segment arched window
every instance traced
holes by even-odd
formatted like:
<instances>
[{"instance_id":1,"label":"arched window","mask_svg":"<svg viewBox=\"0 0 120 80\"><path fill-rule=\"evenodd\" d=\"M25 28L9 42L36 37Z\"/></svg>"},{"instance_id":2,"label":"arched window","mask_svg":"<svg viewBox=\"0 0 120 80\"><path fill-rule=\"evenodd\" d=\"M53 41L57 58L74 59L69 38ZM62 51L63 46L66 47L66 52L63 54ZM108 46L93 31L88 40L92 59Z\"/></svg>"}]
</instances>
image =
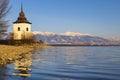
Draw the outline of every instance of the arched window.
<instances>
[{"instance_id":1,"label":"arched window","mask_svg":"<svg viewBox=\"0 0 120 80\"><path fill-rule=\"evenodd\" d=\"M26 31L29 31L28 27L27 29L26 27Z\"/></svg>"},{"instance_id":2,"label":"arched window","mask_svg":"<svg viewBox=\"0 0 120 80\"><path fill-rule=\"evenodd\" d=\"M20 27L18 27L18 31L20 31Z\"/></svg>"}]
</instances>

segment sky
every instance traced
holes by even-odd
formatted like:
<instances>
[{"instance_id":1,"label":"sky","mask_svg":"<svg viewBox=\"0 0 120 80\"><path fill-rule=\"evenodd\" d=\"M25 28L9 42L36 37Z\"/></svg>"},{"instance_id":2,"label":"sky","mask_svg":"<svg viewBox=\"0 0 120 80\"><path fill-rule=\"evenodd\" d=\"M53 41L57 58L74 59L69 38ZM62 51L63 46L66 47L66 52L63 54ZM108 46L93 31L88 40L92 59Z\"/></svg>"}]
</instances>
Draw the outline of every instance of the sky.
<instances>
[{"instance_id":1,"label":"sky","mask_svg":"<svg viewBox=\"0 0 120 80\"><path fill-rule=\"evenodd\" d=\"M82 33L89 34L106 37L120 37L120 0L9 0L12 7L7 18L10 22L10 26L8 30L11 31L13 26L12 22L16 21L16 20L18 17L21 7L21 2L23 5L23 9L26 16L29 21L32 22L32 31L51 32L59 33L70 32L78 32Z\"/></svg>"}]
</instances>

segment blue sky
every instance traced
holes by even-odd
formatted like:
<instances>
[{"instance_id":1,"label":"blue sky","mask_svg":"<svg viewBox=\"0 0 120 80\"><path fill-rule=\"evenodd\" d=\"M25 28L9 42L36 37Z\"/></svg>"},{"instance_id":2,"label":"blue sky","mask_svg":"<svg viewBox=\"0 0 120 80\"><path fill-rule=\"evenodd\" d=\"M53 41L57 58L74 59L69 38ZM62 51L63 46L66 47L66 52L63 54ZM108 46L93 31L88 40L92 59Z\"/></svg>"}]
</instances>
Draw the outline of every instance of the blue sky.
<instances>
[{"instance_id":1,"label":"blue sky","mask_svg":"<svg viewBox=\"0 0 120 80\"><path fill-rule=\"evenodd\" d=\"M10 0L10 5L12 5L12 9L11 9L10 13L7 18L10 20L10 24L9 31L12 31L12 22L14 22L17 18L19 14L21 5L22 2L24 10L24 11L27 18L31 23L32 21L32 29L33 31L52 32L58 33L71 32L77 32L90 34L99 36L108 37L120 37L120 0Z\"/></svg>"}]
</instances>

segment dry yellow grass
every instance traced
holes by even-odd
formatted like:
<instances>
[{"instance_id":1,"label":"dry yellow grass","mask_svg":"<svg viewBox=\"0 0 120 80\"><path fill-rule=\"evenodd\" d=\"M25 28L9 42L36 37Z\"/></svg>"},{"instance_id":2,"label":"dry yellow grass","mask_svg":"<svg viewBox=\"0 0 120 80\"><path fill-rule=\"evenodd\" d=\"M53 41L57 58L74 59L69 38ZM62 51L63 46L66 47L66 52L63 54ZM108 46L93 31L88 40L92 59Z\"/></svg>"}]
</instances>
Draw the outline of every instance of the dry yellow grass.
<instances>
[{"instance_id":1,"label":"dry yellow grass","mask_svg":"<svg viewBox=\"0 0 120 80\"><path fill-rule=\"evenodd\" d=\"M48 47L46 44L43 44L35 43L33 44L24 44L20 46L6 45L0 45L0 66L7 64L7 63L15 60L20 58L22 56L18 56L29 52L31 52L33 50L35 49L33 48L37 48L46 47L47 46Z\"/></svg>"},{"instance_id":2,"label":"dry yellow grass","mask_svg":"<svg viewBox=\"0 0 120 80\"><path fill-rule=\"evenodd\" d=\"M24 46L16 46L4 45L0 45L0 54L4 54L2 53L6 54L13 53L17 53L18 54L22 52L23 53L27 52L31 50L32 50L32 48Z\"/></svg>"},{"instance_id":3,"label":"dry yellow grass","mask_svg":"<svg viewBox=\"0 0 120 80\"><path fill-rule=\"evenodd\" d=\"M42 44L36 43L34 44L24 44L20 46L4 45L0 45L0 66L7 64L7 63L15 60L20 58L21 56L20 55L31 52L33 49L34 51L34 48L49 47L45 44Z\"/></svg>"},{"instance_id":4,"label":"dry yellow grass","mask_svg":"<svg viewBox=\"0 0 120 80\"><path fill-rule=\"evenodd\" d=\"M33 47L23 46L18 46L4 45L0 45L0 65L4 65L5 64L9 62L7 61L12 61L20 57L18 56L24 53L27 53L33 50Z\"/></svg>"}]
</instances>

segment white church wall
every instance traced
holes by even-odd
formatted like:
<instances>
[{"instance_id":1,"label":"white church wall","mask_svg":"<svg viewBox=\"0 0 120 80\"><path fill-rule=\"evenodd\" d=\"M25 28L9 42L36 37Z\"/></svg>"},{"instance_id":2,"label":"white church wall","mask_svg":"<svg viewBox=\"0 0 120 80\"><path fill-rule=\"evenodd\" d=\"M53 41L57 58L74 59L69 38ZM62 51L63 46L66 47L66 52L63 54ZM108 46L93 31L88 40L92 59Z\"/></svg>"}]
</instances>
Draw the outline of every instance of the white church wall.
<instances>
[{"instance_id":1,"label":"white church wall","mask_svg":"<svg viewBox=\"0 0 120 80\"><path fill-rule=\"evenodd\" d=\"M27 36L30 32L31 34L31 24L25 23L14 23L13 25L14 39L14 40L18 40L22 39L22 35L23 35ZM19 29L18 30L18 28L19 28Z\"/></svg>"}]
</instances>

